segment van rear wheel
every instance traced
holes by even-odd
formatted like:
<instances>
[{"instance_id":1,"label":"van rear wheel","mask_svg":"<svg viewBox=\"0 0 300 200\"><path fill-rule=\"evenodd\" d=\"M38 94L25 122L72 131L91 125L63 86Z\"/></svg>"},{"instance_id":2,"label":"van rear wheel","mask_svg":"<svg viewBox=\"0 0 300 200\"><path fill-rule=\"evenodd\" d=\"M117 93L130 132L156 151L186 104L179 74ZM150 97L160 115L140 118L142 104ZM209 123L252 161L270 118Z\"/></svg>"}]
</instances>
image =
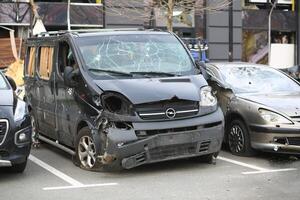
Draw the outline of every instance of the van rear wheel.
<instances>
[{"instance_id":1,"label":"van rear wheel","mask_svg":"<svg viewBox=\"0 0 300 200\"><path fill-rule=\"evenodd\" d=\"M76 161L80 166L82 168L88 170L93 170L96 164L96 148L95 143L91 134L91 132L89 128L88 127L84 127L79 131L76 142Z\"/></svg>"}]
</instances>

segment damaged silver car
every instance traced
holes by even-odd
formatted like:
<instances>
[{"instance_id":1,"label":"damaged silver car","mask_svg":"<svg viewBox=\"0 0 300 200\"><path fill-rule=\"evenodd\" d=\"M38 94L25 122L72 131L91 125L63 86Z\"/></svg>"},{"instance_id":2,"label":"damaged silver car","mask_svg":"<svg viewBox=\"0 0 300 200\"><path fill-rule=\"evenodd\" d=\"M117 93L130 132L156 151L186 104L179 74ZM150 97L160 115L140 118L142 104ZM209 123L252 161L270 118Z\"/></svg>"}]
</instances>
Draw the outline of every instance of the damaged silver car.
<instances>
[{"instance_id":1,"label":"damaged silver car","mask_svg":"<svg viewBox=\"0 0 300 200\"><path fill-rule=\"evenodd\" d=\"M284 73L269 66L246 63L212 63L207 65L207 72L211 77L209 82L216 92L217 96L225 117L226 127L224 140L228 145L231 152L236 155L243 156L249 156L254 154L256 150L286 153L300 153L300 86L298 82Z\"/></svg>"},{"instance_id":2,"label":"damaged silver car","mask_svg":"<svg viewBox=\"0 0 300 200\"><path fill-rule=\"evenodd\" d=\"M128 31L105 30L101 31L85 33L77 32L55 33L48 33L40 37L32 38L27 41L27 56L25 73L26 89L26 97L29 107L33 129L33 143L38 144L39 140L45 141L74 155L74 162L85 169L128 169L144 164L175 159L194 157L212 160L220 150L223 139L224 118L221 110L217 105L217 101L206 81L188 51L178 37L171 33L155 31Z\"/></svg>"}]
</instances>

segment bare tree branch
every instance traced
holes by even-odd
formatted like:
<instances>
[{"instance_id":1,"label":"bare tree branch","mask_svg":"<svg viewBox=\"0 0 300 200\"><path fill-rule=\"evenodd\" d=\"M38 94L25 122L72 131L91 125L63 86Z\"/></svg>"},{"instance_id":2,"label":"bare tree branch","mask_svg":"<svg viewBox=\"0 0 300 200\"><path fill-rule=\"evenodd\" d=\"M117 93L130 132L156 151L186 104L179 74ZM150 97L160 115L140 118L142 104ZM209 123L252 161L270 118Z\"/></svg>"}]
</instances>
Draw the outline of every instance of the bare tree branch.
<instances>
[{"instance_id":1,"label":"bare tree branch","mask_svg":"<svg viewBox=\"0 0 300 200\"><path fill-rule=\"evenodd\" d=\"M173 23L174 15L174 11L181 11L183 15L182 19L190 12L198 14L205 12L217 12L227 8L231 5L234 0L117 0L105 0L105 11L107 15L114 16L119 16L125 18L129 20L139 20L150 21L159 19L166 22L168 30L171 31L173 30ZM153 15L153 11L161 11L159 12L155 12Z\"/></svg>"}]
</instances>

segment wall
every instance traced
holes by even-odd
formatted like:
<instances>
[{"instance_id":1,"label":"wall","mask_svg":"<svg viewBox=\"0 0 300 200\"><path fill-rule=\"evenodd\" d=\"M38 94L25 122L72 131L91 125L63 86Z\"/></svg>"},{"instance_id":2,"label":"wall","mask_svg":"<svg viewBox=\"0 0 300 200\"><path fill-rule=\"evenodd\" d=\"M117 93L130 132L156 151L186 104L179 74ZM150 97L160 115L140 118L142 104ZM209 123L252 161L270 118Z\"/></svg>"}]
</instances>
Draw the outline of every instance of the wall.
<instances>
[{"instance_id":1,"label":"wall","mask_svg":"<svg viewBox=\"0 0 300 200\"><path fill-rule=\"evenodd\" d=\"M241 1L234 1L233 4L232 15L232 19L231 24L230 21L230 9L223 10L218 12L211 12L207 13L206 18L206 38L209 44L209 57L210 61L229 61L232 56L232 61L240 61L242 58L242 12ZM209 7L209 4L213 1L208 1L207 3ZM230 49L232 49L232 55L230 55ZM229 40L233 39L232 44ZM230 34L234 34L231 36L230 38ZM230 27L230 23L232 26Z\"/></svg>"}]
</instances>

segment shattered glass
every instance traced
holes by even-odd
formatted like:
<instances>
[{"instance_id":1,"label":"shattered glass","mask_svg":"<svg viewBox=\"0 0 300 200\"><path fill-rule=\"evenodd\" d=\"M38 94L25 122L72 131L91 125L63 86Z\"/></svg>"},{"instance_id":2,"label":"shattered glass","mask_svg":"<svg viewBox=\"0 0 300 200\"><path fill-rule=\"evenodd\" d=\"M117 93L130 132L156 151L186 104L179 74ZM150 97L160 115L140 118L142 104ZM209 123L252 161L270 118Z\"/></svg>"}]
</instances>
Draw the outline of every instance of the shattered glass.
<instances>
[{"instance_id":1,"label":"shattered glass","mask_svg":"<svg viewBox=\"0 0 300 200\"><path fill-rule=\"evenodd\" d=\"M269 93L289 91L296 92L300 92L300 86L295 82L280 72L276 70L271 68L261 67L251 67L225 67L221 70L223 78L228 85L234 90L238 93Z\"/></svg>"},{"instance_id":2,"label":"shattered glass","mask_svg":"<svg viewBox=\"0 0 300 200\"><path fill-rule=\"evenodd\" d=\"M121 35L99 36L80 38L78 42L79 43L79 47L86 65L88 69L92 69L93 73L97 73L97 69L114 71L122 72L127 74L139 72L155 72L170 73L180 75L191 74L194 69L191 59L181 43L173 35L155 34L131 34L127 35Z\"/></svg>"}]
</instances>

